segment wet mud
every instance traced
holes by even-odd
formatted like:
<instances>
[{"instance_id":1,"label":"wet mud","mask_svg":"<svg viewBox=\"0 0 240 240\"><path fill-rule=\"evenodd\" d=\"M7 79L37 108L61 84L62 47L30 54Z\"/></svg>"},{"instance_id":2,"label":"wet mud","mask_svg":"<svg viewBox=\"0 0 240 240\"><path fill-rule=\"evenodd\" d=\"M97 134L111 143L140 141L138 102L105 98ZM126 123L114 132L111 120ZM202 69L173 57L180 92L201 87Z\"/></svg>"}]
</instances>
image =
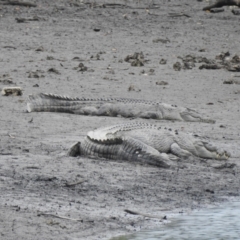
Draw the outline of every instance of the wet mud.
<instances>
[{"instance_id":1,"label":"wet mud","mask_svg":"<svg viewBox=\"0 0 240 240\"><path fill-rule=\"evenodd\" d=\"M239 44L240 18L232 12L235 8L224 6L224 11L213 13L201 10L208 4L204 1L131 1L66 1L52 1L40 0L26 4L6 4L10 1L0 1L1 32L0 77L0 89L15 87L20 88L22 95L11 94L0 96L0 239L108 239L113 236L130 233L142 229L155 228L168 219L171 220L171 214L214 205L239 197L240 191L240 121L240 107L239 62L240 48ZM26 113L27 95L42 92L86 98L109 97L135 98L168 103L196 109L217 121L215 124L192 122L159 121L151 119L141 120L162 126L195 133L210 139L216 144L227 149L232 155L228 161L207 160L194 157L179 161L176 169L164 169L123 161L114 161L81 157L74 158L65 156L69 147L82 140L88 131L103 126L110 125L130 120L122 118L86 116L58 113L37 112Z\"/></svg>"}]
</instances>

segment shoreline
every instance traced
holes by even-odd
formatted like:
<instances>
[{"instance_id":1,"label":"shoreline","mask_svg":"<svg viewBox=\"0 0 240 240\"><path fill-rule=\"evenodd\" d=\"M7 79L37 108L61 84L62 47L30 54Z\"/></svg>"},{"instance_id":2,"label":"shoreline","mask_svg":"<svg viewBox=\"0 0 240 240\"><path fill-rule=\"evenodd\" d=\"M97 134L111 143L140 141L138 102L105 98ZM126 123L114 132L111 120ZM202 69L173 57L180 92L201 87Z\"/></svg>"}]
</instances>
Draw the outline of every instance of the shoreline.
<instances>
[{"instance_id":1,"label":"shoreline","mask_svg":"<svg viewBox=\"0 0 240 240\"><path fill-rule=\"evenodd\" d=\"M207 208L203 208L196 210L191 211L177 214L174 215L170 221L166 222L163 226L151 229L142 229L138 232L131 233L127 235L122 235L115 237L109 239L112 240L123 240L137 238L135 239L144 238L156 238L156 236L161 237L166 237L166 235L173 238L185 233L183 233L185 228L180 231L176 228L185 226L186 223L188 227L194 228L194 225L199 227L198 223L199 225L203 224L206 228L208 222L211 218L211 224L213 224L213 229L215 233L216 238L219 233L219 229L222 233L220 234L227 234L227 228L224 224L228 224L228 228L232 223L232 222L225 221L221 218L219 220L219 211L221 212L220 217L222 217L223 211L225 212L224 218L230 215L235 214L235 221L237 218L237 213L233 213L233 206L239 206L239 198L234 200L220 204L208 206ZM204 230L197 233L198 234L205 235L204 239L208 239L207 238L208 233ZM191 232L187 232L188 236L194 235L193 229L189 230ZM223 228L219 227L220 221L224 226ZM190 221L195 221L199 222L195 224ZM179 221L184 221L184 222L179 225ZM231 212L226 212L226 208ZM175 232L171 235L170 231ZM204 220L206 220L205 226L204 224ZM238 230L236 228L232 230ZM164 234L160 232L165 232ZM234 221L234 219L231 220Z\"/></svg>"}]
</instances>

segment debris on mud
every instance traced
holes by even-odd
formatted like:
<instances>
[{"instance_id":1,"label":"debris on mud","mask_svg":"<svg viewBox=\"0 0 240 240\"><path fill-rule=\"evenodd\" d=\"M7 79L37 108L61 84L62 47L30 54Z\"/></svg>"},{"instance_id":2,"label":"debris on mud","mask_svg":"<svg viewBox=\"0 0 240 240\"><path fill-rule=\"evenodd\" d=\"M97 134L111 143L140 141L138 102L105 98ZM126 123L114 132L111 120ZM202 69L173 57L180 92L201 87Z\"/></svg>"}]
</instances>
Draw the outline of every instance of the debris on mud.
<instances>
[{"instance_id":1,"label":"debris on mud","mask_svg":"<svg viewBox=\"0 0 240 240\"><path fill-rule=\"evenodd\" d=\"M236 9L233 9L232 12L234 15L240 15L240 10Z\"/></svg>"},{"instance_id":2,"label":"debris on mud","mask_svg":"<svg viewBox=\"0 0 240 240\"><path fill-rule=\"evenodd\" d=\"M195 66L194 62L184 62L182 68L183 69L187 70L185 69L191 69L195 67Z\"/></svg>"},{"instance_id":3,"label":"debris on mud","mask_svg":"<svg viewBox=\"0 0 240 240\"><path fill-rule=\"evenodd\" d=\"M131 66L135 66L139 67L144 66L144 62L145 62L143 53L141 51L140 53L136 52L134 54L128 55L125 57L124 61L127 62L131 63Z\"/></svg>"},{"instance_id":4,"label":"debris on mud","mask_svg":"<svg viewBox=\"0 0 240 240\"><path fill-rule=\"evenodd\" d=\"M217 64L204 64L200 66L199 67L200 70L205 69L209 69L207 70L213 69L213 70L217 69L221 69L223 67L221 65Z\"/></svg>"},{"instance_id":5,"label":"debris on mud","mask_svg":"<svg viewBox=\"0 0 240 240\"><path fill-rule=\"evenodd\" d=\"M167 60L165 59L161 59L159 63L159 64L163 65L167 64Z\"/></svg>"},{"instance_id":6,"label":"debris on mud","mask_svg":"<svg viewBox=\"0 0 240 240\"><path fill-rule=\"evenodd\" d=\"M7 84L13 84L12 78L11 78L9 74L4 74L0 76L0 83Z\"/></svg>"},{"instance_id":7,"label":"debris on mud","mask_svg":"<svg viewBox=\"0 0 240 240\"><path fill-rule=\"evenodd\" d=\"M1 2L1 4L6 5L22 6L27 7L37 7L37 5L33 3L29 2L14 0L16 1L12 0L6 0L8 1Z\"/></svg>"},{"instance_id":8,"label":"debris on mud","mask_svg":"<svg viewBox=\"0 0 240 240\"><path fill-rule=\"evenodd\" d=\"M45 50L43 46L41 46L37 48L34 50L37 52L44 52Z\"/></svg>"},{"instance_id":9,"label":"debris on mud","mask_svg":"<svg viewBox=\"0 0 240 240\"><path fill-rule=\"evenodd\" d=\"M183 64L182 66L181 63L177 62L173 65L174 70L176 71L180 71L182 67L182 69L191 69L195 67L196 67L196 63L204 63L198 67L200 70L205 69L211 70L221 69L225 69L229 71L239 72L240 70L240 56L236 54L231 58L230 57L230 53L228 52L222 52L213 59L209 59L205 57L192 55L187 55L183 57L179 56L177 57L182 60Z\"/></svg>"},{"instance_id":10,"label":"debris on mud","mask_svg":"<svg viewBox=\"0 0 240 240\"><path fill-rule=\"evenodd\" d=\"M168 16L173 18L180 17L184 17L191 18L191 16L187 14L183 13L168 13Z\"/></svg>"},{"instance_id":11,"label":"debris on mud","mask_svg":"<svg viewBox=\"0 0 240 240\"><path fill-rule=\"evenodd\" d=\"M2 90L2 95L7 96L11 95L16 96L21 96L22 94L22 88L20 87L4 87Z\"/></svg>"},{"instance_id":12,"label":"debris on mud","mask_svg":"<svg viewBox=\"0 0 240 240\"><path fill-rule=\"evenodd\" d=\"M109 70L105 73L110 74L115 74L115 71L111 68L106 68Z\"/></svg>"},{"instance_id":13,"label":"debris on mud","mask_svg":"<svg viewBox=\"0 0 240 240\"><path fill-rule=\"evenodd\" d=\"M76 61L81 61L79 62L85 61L85 60L81 58L76 56L77 57L75 57L71 60Z\"/></svg>"},{"instance_id":14,"label":"debris on mud","mask_svg":"<svg viewBox=\"0 0 240 240\"><path fill-rule=\"evenodd\" d=\"M90 59L93 60L104 60L104 58L101 58L101 55L106 53L104 52L100 52L102 51L99 52L95 55L91 55Z\"/></svg>"},{"instance_id":15,"label":"debris on mud","mask_svg":"<svg viewBox=\"0 0 240 240\"><path fill-rule=\"evenodd\" d=\"M44 78L45 76L41 73L43 73L45 72L41 70L38 70L34 71L26 72L29 73L28 78Z\"/></svg>"},{"instance_id":16,"label":"debris on mud","mask_svg":"<svg viewBox=\"0 0 240 240\"><path fill-rule=\"evenodd\" d=\"M100 55L98 54L94 55L96 56L92 55L90 58L90 59L95 60L103 60L105 59L100 59Z\"/></svg>"},{"instance_id":17,"label":"debris on mud","mask_svg":"<svg viewBox=\"0 0 240 240\"><path fill-rule=\"evenodd\" d=\"M190 54L183 57L179 56L177 57L182 60L183 63L205 63L210 64L214 63L214 60L206 58L206 57L191 55Z\"/></svg>"},{"instance_id":18,"label":"debris on mud","mask_svg":"<svg viewBox=\"0 0 240 240\"><path fill-rule=\"evenodd\" d=\"M155 70L153 69L149 69L148 71L142 70L140 73L140 75L147 75L145 76L151 75L155 75Z\"/></svg>"},{"instance_id":19,"label":"debris on mud","mask_svg":"<svg viewBox=\"0 0 240 240\"><path fill-rule=\"evenodd\" d=\"M79 65L78 66L73 68L73 70L78 70L78 72L84 72L88 70L88 66L87 68L83 63L79 63Z\"/></svg>"},{"instance_id":20,"label":"debris on mud","mask_svg":"<svg viewBox=\"0 0 240 240\"><path fill-rule=\"evenodd\" d=\"M210 5L203 8L203 11L209 11L214 8L220 8L224 6L235 6L233 5L240 7L240 0L219 0L217 1L213 4Z\"/></svg>"},{"instance_id":21,"label":"debris on mud","mask_svg":"<svg viewBox=\"0 0 240 240\"><path fill-rule=\"evenodd\" d=\"M224 163L219 165L213 166L215 169L219 169L230 168L230 169L236 167L236 164L234 163Z\"/></svg>"},{"instance_id":22,"label":"debris on mud","mask_svg":"<svg viewBox=\"0 0 240 240\"><path fill-rule=\"evenodd\" d=\"M46 60L54 60L56 59L52 56L47 56Z\"/></svg>"},{"instance_id":23,"label":"debris on mud","mask_svg":"<svg viewBox=\"0 0 240 240\"><path fill-rule=\"evenodd\" d=\"M27 23L33 21L42 21L40 20L46 21L46 19L38 17L39 16L34 16L31 18L15 18L16 22L19 23Z\"/></svg>"},{"instance_id":24,"label":"debris on mud","mask_svg":"<svg viewBox=\"0 0 240 240\"><path fill-rule=\"evenodd\" d=\"M137 59L135 61L134 59L131 63L131 66L139 67L144 66L143 62L141 60Z\"/></svg>"},{"instance_id":25,"label":"debris on mud","mask_svg":"<svg viewBox=\"0 0 240 240\"><path fill-rule=\"evenodd\" d=\"M182 67L181 63L179 62L175 62L177 63L173 64L173 69L176 71L180 71Z\"/></svg>"},{"instance_id":26,"label":"debris on mud","mask_svg":"<svg viewBox=\"0 0 240 240\"><path fill-rule=\"evenodd\" d=\"M167 220L167 217L165 216L158 216L145 213L142 213L135 211L127 209L124 210L124 211L129 214L136 215L145 216L143 217L152 218L160 219L160 221L165 220Z\"/></svg>"},{"instance_id":27,"label":"debris on mud","mask_svg":"<svg viewBox=\"0 0 240 240\"><path fill-rule=\"evenodd\" d=\"M222 52L218 55L215 57L215 59L223 61L228 57L230 56L230 55L229 51L225 52Z\"/></svg>"},{"instance_id":28,"label":"debris on mud","mask_svg":"<svg viewBox=\"0 0 240 240\"><path fill-rule=\"evenodd\" d=\"M226 80L222 83L225 84L235 84L240 85L240 80L232 79L228 79L230 80Z\"/></svg>"},{"instance_id":29,"label":"debris on mud","mask_svg":"<svg viewBox=\"0 0 240 240\"><path fill-rule=\"evenodd\" d=\"M128 91L134 91L139 92L142 90L138 88L134 85L132 84L128 87Z\"/></svg>"},{"instance_id":30,"label":"debris on mud","mask_svg":"<svg viewBox=\"0 0 240 240\"><path fill-rule=\"evenodd\" d=\"M158 81L157 80L156 85L168 85L168 82L164 81Z\"/></svg>"},{"instance_id":31,"label":"debris on mud","mask_svg":"<svg viewBox=\"0 0 240 240\"><path fill-rule=\"evenodd\" d=\"M224 8L213 8L209 10L211 11L209 12L214 13L219 13L224 11Z\"/></svg>"},{"instance_id":32,"label":"debris on mud","mask_svg":"<svg viewBox=\"0 0 240 240\"><path fill-rule=\"evenodd\" d=\"M170 43L170 41L167 37L166 39L159 38L155 39L153 39L152 42L155 43L159 43L160 42L165 44L166 43Z\"/></svg>"},{"instance_id":33,"label":"debris on mud","mask_svg":"<svg viewBox=\"0 0 240 240\"><path fill-rule=\"evenodd\" d=\"M54 73L60 75L60 73L57 69L53 68L52 68L48 69L49 74L50 73Z\"/></svg>"}]
</instances>

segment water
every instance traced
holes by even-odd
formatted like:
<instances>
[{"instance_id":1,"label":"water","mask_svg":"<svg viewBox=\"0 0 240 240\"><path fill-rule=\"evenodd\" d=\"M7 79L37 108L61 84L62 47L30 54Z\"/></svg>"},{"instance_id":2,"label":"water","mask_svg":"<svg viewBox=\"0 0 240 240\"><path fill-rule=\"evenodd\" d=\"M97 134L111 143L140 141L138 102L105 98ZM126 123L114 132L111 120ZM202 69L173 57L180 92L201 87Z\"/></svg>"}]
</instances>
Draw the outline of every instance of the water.
<instances>
[{"instance_id":1,"label":"water","mask_svg":"<svg viewBox=\"0 0 240 240\"><path fill-rule=\"evenodd\" d=\"M171 220L171 223L161 226L161 228L156 230L140 232L123 238L118 238L124 240L169 240L190 240L188 239L199 240L240 240L240 202L234 202L232 203L227 203L220 207L216 207L198 211L193 213L189 215L183 215Z\"/></svg>"}]
</instances>

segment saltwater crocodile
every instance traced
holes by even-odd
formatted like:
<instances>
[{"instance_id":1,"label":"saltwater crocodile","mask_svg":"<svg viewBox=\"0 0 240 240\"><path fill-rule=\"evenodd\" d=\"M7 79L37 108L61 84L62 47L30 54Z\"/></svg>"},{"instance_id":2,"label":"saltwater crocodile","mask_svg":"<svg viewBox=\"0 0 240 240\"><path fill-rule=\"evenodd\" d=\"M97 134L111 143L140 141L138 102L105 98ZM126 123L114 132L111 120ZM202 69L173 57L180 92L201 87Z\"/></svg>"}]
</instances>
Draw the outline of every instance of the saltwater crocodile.
<instances>
[{"instance_id":1,"label":"saltwater crocodile","mask_svg":"<svg viewBox=\"0 0 240 240\"><path fill-rule=\"evenodd\" d=\"M174 120L196 122L201 122L214 123L215 121L210 119L204 118L201 114L196 111L192 109L187 108L163 103L143 100L134 99L116 98L99 98L95 99L83 98L74 98L52 94L41 93L36 95L29 95L29 101L27 104L27 111L30 112L36 111L37 112L43 111L50 112L61 112L78 114L83 115L108 116L115 117L119 116L129 118L147 118L163 120Z\"/></svg>"},{"instance_id":2,"label":"saltwater crocodile","mask_svg":"<svg viewBox=\"0 0 240 240\"><path fill-rule=\"evenodd\" d=\"M118 159L142 162L167 168L171 165L171 159L182 158L187 158L190 156L196 156L202 158L226 160L230 157L230 153L223 149L217 147L199 136L179 131L160 127L146 123L136 122L129 122L121 124L102 128L89 132L83 141L77 143L69 150L68 155L73 156L81 155L92 156L109 159Z\"/></svg>"}]
</instances>

